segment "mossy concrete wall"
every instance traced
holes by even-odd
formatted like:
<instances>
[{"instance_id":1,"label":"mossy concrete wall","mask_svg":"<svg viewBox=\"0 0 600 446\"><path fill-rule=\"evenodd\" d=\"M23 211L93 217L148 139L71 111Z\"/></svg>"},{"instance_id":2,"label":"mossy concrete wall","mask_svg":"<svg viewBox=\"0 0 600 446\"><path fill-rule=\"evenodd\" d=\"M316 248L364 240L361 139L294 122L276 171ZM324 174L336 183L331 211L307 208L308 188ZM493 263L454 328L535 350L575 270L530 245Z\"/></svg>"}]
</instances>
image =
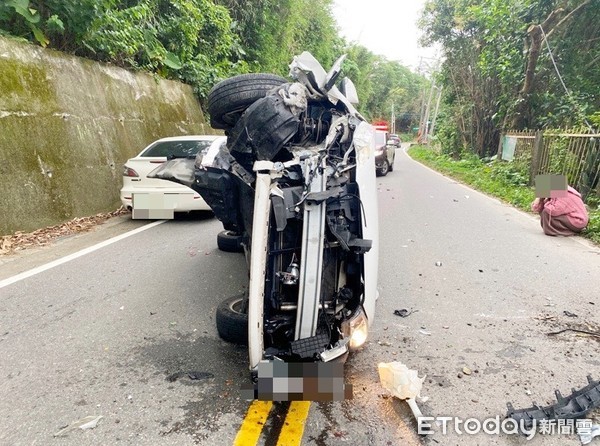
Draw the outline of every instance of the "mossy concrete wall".
<instances>
[{"instance_id":1,"label":"mossy concrete wall","mask_svg":"<svg viewBox=\"0 0 600 446\"><path fill-rule=\"evenodd\" d=\"M0 235L21 231L29 231L78 217L116 209L119 204L119 190L122 184L122 164L152 141L161 137L177 135L215 133L205 121L191 87L177 82L156 79L151 75L132 72L0 37Z\"/></svg>"}]
</instances>

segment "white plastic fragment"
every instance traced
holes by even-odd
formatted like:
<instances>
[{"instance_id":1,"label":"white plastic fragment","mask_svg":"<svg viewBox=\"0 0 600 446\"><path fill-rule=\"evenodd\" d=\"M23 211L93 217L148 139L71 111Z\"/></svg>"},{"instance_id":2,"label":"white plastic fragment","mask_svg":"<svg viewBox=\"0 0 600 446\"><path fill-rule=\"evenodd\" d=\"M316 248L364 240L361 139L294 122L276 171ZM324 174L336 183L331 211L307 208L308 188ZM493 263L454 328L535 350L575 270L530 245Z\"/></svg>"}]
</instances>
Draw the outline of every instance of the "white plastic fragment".
<instances>
[{"instance_id":1,"label":"white plastic fragment","mask_svg":"<svg viewBox=\"0 0 600 446\"><path fill-rule=\"evenodd\" d=\"M90 420L80 425L79 428L83 430L88 429L92 429L96 427L98 423L103 417L100 415L95 417L91 416L92 417L85 417L89 419Z\"/></svg>"},{"instance_id":2,"label":"white plastic fragment","mask_svg":"<svg viewBox=\"0 0 600 446\"><path fill-rule=\"evenodd\" d=\"M593 438L598 436L599 438L600 436L600 424L596 424L591 426L590 430L585 429L587 430L584 432L580 432L579 434L582 445L586 445L592 442Z\"/></svg>"},{"instance_id":3,"label":"white plastic fragment","mask_svg":"<svg viewBox=\"0 0 600 446\"><path fill-rule=\"evenodd\" d=\"M60 430L60 431L54 434L54 438L55 437L61 436L69 432L78 428L83 430L87 429L91 429L96 427L98 423L103 417L101 414L97 416L88 416L81 419Z\"/></svg>"},{"instance_id":4,"label":"white plastic fragment","mask_svg":"<svg viewBox=\"0 0 600 446\"><path fill-rule=\"evenodd\" d=\"M416 419L423 416L415 401L416 397L420 397L420 394L424 380L426 379L426 375L421 378L418 377L418 371L410 369L405 365L399 362L392 362L390 363L379 363L378 368L381 385L394 396L400 399L407 400L412 412Z\"/></svg>"}]
</instances>

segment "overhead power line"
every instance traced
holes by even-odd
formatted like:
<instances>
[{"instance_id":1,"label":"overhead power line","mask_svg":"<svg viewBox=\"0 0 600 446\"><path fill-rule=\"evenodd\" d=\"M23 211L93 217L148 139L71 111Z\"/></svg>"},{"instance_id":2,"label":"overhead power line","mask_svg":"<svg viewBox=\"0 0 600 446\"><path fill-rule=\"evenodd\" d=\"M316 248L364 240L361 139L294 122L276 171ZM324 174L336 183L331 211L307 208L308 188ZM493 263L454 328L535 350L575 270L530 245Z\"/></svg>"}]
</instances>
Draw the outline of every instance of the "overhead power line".
<instances>
[{"instance_id":1,"label":"overhead power line","mask_svg":"<svg viewBox=\"0 0 600 446\"><path fill-rule=\"evenodd\" d=\"M567 87L560 72L551 49L549 42L543 28L540 23L539 27L541 31L549 54L555 70L559 80L567 95L574 105L578 108L581 115L585 123L590 130L594 129L593 128L586 118L584 113L582 112L582 108L578 101L575 99L570 91Z\"/></svg>"}]
</instances>

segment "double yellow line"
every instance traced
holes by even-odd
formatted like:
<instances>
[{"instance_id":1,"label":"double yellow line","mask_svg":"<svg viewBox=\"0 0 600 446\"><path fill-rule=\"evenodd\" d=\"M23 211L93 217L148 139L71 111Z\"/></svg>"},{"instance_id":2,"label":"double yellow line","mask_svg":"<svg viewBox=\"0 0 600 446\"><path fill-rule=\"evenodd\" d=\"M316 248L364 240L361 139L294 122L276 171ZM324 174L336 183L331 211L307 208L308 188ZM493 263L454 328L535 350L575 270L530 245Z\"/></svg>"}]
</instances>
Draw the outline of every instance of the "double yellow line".
<instances>
[{"instance_id":1,"label":"double yellow line","mask_svg":"<svg viewBox=\"0 0 600 446\"><path fill-rule=\"evenodd\" d=\"M242 424L234 441L234 446L248 446L257 445L264 425L267 420L273 404L271 401L262 401L254 400L251 404L249 408ZM277 440L277 446L299 446L303 435L305 422L310 408L310 401L292 401L287 412L285 420Z\"/></svg>"}]
</instances>

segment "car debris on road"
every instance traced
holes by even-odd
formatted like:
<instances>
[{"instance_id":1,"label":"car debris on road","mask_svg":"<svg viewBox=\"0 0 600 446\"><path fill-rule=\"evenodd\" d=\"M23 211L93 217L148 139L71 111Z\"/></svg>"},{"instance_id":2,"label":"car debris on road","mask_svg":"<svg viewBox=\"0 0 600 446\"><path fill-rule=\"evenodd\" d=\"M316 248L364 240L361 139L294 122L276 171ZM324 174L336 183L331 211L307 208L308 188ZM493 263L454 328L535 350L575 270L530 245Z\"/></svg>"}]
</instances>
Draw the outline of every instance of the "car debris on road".
<instances>
[{"instance_id":1,"label":"car debris on road","mask_svg":"<svg viewBox=\"0 0 600 446\"><path fill-rule=\"evenodd\" d=\"M524 409L515 410L511 403L507 403L508 412L507 417L511 418L518 422L522 425L529 429L538 421L545 420L574 419L583 418L593 409L600 407L600 381L594 381L591 376L588 376L588 385L579 390L574 389L571 395L564 398L558 390L555 391L557 403L544 407L535 404L531 407Z\"/></svg>"},{"instance_id":2,"label":"car debris on road","mask_svg":"<svg viewBox=\"0 0 600 446\"><path fill-rule=\"evenodd\" d=\"M424 380L427 378L425 374L421 379L416 370L409 369L406 365L399 362L393 362L389 363L379 363L378 368L381 384L387 390L394 396L402 400L406 400L417 422L423 415L416 402L416 397L421 397L420 394Z\"/></svg>"},{"instance_id":3,"label":"car debris on road","mask_svg":"<svg viewBox=\"0 0 600 446\"><path fill-rule=\"evenodd\" d=\"M592 425L589 431L583 432L579 432L579 434L582 445L585 445L590 444L594 437L600 437L600 424L595 424L597 425Z\"/></svg>"},{"instance_id":4,"label":"car debris on road","mask_svg":"<svg viewBox=\"0 0 600 446\"><path fill-rule=\"evenodd\" d=\"M398 309L393 312L394 315L399 316L405 318L418 311L419 310L409 310L405 308L401 309Z\"/></svg>"},{"instance_id":5,"label":"car debris on road","mask_svg":"<svg viewBox=\"0 0 600 446\"><path fill-rule=\"evenodd\" d=\"M103 417L101 414L97 416L87 416L63 428L58 432L54 434L54 437L62 436L69 432L78 428L83 430L87 429L91 429L96 427L98 423Z\"/></svg>"}]
</instances>

